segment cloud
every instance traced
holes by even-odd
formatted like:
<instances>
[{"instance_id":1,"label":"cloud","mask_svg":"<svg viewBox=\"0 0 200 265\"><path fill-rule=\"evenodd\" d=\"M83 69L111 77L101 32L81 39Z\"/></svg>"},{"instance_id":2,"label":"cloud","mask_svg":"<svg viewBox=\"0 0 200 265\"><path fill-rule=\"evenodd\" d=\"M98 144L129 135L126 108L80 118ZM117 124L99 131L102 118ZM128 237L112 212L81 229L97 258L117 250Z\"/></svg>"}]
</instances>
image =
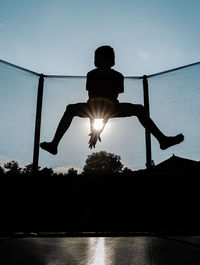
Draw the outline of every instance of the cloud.
<instances>
[{"instance_id":1,"label":"cloud","mask_svg":"<svg viewBox=\"0 0 200 265\"><path fill-rule=\"evenodd\" d=\"M149 52L140 50L140 51L137 52L137 54L141 59L146 60L150 58L151 54Z\"/></svg>"},{"instance_id":2,"label":"cloud","mask_svg":"<svg viewBox=\"0 0 200 265\"><path fill-rule=\"evenodd\" d=\"M67 173L70 168L75 168L73 169L77 170L78 174L82 173L83 170L77 167L72 165L73 166L66 166L53 168L53 171L56 173L63 173L63 174Z\"/></svg>"}]
</instances>

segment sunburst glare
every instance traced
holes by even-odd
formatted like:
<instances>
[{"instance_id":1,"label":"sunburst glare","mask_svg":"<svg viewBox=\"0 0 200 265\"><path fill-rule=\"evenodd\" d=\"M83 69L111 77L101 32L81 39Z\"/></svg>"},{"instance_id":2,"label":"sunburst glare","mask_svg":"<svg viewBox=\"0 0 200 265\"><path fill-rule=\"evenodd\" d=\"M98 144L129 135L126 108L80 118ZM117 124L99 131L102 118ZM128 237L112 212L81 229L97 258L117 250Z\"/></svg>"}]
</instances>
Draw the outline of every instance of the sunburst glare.
<instances>
[{"instance_id":1,"label":"sunburst glare","mask_svg":"<svg viewBox=\"0 0 200 265\"><path fill-rule=\"evenodd\" d=\"M101 130L103 126L103 119L95 119L94 123L93 124L95 130Z\"/></svg>"}]
</instances>

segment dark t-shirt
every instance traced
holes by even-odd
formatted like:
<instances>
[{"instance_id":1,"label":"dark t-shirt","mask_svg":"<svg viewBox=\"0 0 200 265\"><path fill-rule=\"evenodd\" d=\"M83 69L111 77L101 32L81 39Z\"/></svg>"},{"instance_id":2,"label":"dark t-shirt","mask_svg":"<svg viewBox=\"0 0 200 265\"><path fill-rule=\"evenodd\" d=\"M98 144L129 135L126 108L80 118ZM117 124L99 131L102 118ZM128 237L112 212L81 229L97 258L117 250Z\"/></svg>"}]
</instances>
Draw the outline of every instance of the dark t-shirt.
<instances>
[{"instance_id":1,"label":"dark t-shirt","mask_svg":"<svg viewBox=\"0 0 200 265\"><path fill-rule=\"evenodd\" d=\"M119 93L123 93L124 91L124 78L122 74L112 69L104 70L102 70L97 68L93 70L89 72L88 71L87 77L86 88L89 92L89 99L101 97L109 99L113 101L117 102L117 98Z\"/></svg>"}]
</instances>

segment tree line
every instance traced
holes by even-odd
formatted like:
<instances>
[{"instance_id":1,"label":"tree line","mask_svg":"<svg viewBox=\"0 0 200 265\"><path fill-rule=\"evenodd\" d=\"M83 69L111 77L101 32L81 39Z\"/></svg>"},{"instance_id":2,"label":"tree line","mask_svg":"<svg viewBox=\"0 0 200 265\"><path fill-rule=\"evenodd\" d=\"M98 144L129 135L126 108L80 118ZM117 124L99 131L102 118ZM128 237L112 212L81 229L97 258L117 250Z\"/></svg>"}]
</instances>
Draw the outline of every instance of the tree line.
<instances>
[{"instance_id":1,"label":"tree line","mask_svg":"<svg viewBox=\"0 0 200 265\"><path fill-rule=\"evenodd\" d=\"M101 152L96 152L89 155L85 162L82 173L80 174L115 174L130 171L131 173L131 170L124 166L121 161L121 156L117 155L103 151L99 151ZM17 161L12 160L12 161L6 163L2 166L0 166L0 175L27 175L27 176L32 174L32 164L26 165L24 167L20 167ZM72 167L72 168L69 169L67 173L57 173L51 168L46 167L42 168L38 167L38 174L40 175L57 176L66 176L68 175L73 176L78 175L78 171Z\"/></svg>"}]
</instances>

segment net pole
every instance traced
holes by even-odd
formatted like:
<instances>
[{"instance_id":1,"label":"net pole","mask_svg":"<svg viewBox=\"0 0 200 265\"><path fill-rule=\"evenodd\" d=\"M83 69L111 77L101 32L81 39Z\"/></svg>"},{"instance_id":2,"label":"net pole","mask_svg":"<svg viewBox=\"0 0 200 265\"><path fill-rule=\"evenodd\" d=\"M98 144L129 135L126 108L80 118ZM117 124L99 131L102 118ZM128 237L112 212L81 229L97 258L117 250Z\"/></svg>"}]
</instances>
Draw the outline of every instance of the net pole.
<instances>
[{"instance_id":1,"label":"net pole","mask_svg":"<svg viewBox=\"0 0 200 265\"><path fill-rule=\"evenodd\" d=\"M39 153L40 136L41 124L42 106L43 93L44 83L44 76L45 75L41 74L39 79L38 86L37 102L36 111L35 128L34 145L33 158L32 173L36 173L38 171Z\"/></svg>"},{"instance_id":2,"label":"net pole","mask_svg":"<svg viewBox=\"0 0 200 265\"><path fill-rule=\"evenodd\" d=\"M152 164L152 160L151 145L151 135L149 130L145 128L145 133L146 151L146 166L147 168L151 168ZM148 115L149 117L150 115L149 98L149 91L148 84L148 80L146 75L144 75L143 78L143 92L144 102L144 106Z\"/></svg>"}]
</instances>

